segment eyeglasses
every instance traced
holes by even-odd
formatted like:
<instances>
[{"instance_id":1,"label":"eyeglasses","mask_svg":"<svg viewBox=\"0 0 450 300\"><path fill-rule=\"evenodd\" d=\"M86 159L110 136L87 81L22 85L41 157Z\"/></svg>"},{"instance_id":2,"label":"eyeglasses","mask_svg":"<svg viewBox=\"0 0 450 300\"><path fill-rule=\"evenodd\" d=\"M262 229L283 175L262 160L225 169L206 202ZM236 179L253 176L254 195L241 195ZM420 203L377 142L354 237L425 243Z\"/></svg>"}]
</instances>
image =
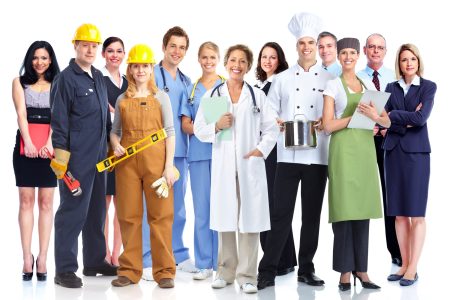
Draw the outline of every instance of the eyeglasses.
<instances>
[{"instance_id":1,"label":"eyeglasses","mask_svg":"<svg viewBox=\"0 0 450 300\"><path fill-rule=\"evenodd\" d=\"M383 51L387 48L384 46L379 46L371 44L366 47L372 50L376 49L380 51Z\"/></svg>"}]
</instances>

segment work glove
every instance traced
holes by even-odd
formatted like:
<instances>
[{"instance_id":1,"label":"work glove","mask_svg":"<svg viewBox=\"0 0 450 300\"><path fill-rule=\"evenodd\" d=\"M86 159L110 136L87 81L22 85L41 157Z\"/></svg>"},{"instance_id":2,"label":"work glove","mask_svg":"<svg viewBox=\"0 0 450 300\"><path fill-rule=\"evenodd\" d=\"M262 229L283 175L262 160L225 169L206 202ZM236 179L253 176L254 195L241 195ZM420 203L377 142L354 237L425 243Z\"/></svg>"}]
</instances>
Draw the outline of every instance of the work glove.
<instances>
[{"instance_id":1,"label":"work glove","mask_svg":"<svg viewBox=\"0 0 450 300\"><path fill-rule=\"evenodd\" d=\"M162 196L163 198L167 198L169 194L169 187L167 183L166 179L164 176L153 182L154 183L150 186L153 188L158 188L156 189L156 193L160 199ZM175 181L179 179L180 174L176 167L173 167L174 177L175 175Z\"/></svg>"},{"instance_id":2,"label":"work glove","mask_svg":"<svg viewBox=\"0 0 450 300\"><path fill-rule=\"evenodd\" d=\"M54 158L50 161L50 166L53 171L58 179L62 179L67 170L67 166L70 158L70 152L62 149L55 148L54 151Z\"/></svg>"}]
</instances>

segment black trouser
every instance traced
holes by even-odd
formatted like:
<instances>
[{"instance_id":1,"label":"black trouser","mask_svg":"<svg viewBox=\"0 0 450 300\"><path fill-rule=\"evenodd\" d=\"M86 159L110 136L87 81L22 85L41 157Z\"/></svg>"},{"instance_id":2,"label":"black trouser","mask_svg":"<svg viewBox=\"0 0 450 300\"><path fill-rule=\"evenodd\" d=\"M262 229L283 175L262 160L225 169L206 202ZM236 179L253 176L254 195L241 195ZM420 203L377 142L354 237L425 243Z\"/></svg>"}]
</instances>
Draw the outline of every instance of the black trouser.
<instances>
[{"instance_id":1,"label":"black trouser","mask_svg":"<svg viewBox=\"0 0 450 300\"><path fill-rule=\"evenodd\" d=\"M277 165L277 149L276 144L275 146L265 161L266 172L268 192L269 206L270 211L273 212L274 198L274 191L275 177ZM278 265L277 270L284 270L293 267L297 265L295 245L294 242L292 230L292 226L291 226L286 242L282 250L280 258ZM267 236L268 231L260 233L260 239L261 247L264 253L266 250L266 244ZM269 245L267 247L273 247Z\"/></svg>"},{"instance_id":2,"label":"black trouser","mask_svg":"<svg viewBox=\"0 0 450 300\"><path fill-rule=\"evenodd\" d=\"M309 272L314 272L314 265L312 261L317 249L319 235L320 221L320 217L327 177L327 165L309 165L290 163L278 163L277 167L274 190L274 204L271 213L271 230L267 233L266 242L266 250L260 263L258 269L261 274L267 278L274 278L281 255L288 238L294 213L298 187L301 180L301 199L302 223L300 237L300 246L298 259L299 265L298 273Z\"/></svg>"},{"instance_id":3,"label":"black trouser","mask_svg":"<svg viewBox=\"0 0 450 300\"><path fill-rule=\"evenodd\" d=\"M353 271L360 272L367 272L368 258L369 228L370 220L356 220L352 221L344 221L332 223L333 232L334 234L333 257L333 270L342 273Z\"/></svg>"},{"instance_id":4,"label":"black trouser","mask_svg":"<svg viewBox=\"0 0 450 300\"><path fill-rule=\"evenodd\" d=\"M384 151L381 147L384 139L381 135L375 135L374 139L376 150L377 158L377 162L379 170L382 192L384 212L385 233L386 239L387 248L390 253L392 258L401 258L401 256L396 234L395 225L395 216L386 216L387 207L385 186L384 169Z\"/></svg>"}]
</instances>

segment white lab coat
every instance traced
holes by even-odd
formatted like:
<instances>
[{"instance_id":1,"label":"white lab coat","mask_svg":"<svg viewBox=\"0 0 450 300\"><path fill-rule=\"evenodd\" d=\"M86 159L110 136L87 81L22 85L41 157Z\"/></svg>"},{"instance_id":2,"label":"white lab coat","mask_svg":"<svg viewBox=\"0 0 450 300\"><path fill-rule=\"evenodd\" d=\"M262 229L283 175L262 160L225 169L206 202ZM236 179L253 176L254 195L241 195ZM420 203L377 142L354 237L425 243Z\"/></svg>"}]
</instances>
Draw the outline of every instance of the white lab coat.
<instances>
[{"instance_id":1,"label":"white lab coat","mask_svg":"<svg viewBox=\"0 0 450 300\"><path fill-rule=\"evenodd\" d=\"M194 123L194 133L200 141L212 143L211 191L210 220L211 229L222 232L238 231L242 233L255 233L270 230L270 222L266 176L264 160L269 154L276 142L279 131L276 121L276 114L266 100L265 94L257 88L253 88L257 105L260 109L260 113L254 113L252 98L248 86L244 84L236 109L233 114L232 139L228 141L219 141L215 132L215 123L206 124L201 104ZM226 83L219 88L221 96L226 96L229 102L229 112L234 112ZM252 157L244 159L245 155L256 148L262 152L264 157ZM241 204L239 209L236 190L236 171L238 175ZM205 93L206 98L211 95L211 90ZM216 91L213 96L218 96Z\"/></svg>"},{"instance_id":2,"label":"white lab coat","mask_svg":"<svg viewBox=\"0 0 450 300\"><path fill-rule=\"evenodd\" d=\"M297 63L288 69L276 75L273 80L268 96L269 102L278 114L281 119L285 121L293 121L296 114L303 114L309 120L317 120L322 116L323 106L323 94L328 80L335 78L332 74L324 70L318 62L306 73ZM293 149L284 147L284 134L279 135L277 143L277 161L289 163L328 165L328 151L329 137L322 132L317 133L317 148L313 149Z\"/></svg>"}]
</instances>

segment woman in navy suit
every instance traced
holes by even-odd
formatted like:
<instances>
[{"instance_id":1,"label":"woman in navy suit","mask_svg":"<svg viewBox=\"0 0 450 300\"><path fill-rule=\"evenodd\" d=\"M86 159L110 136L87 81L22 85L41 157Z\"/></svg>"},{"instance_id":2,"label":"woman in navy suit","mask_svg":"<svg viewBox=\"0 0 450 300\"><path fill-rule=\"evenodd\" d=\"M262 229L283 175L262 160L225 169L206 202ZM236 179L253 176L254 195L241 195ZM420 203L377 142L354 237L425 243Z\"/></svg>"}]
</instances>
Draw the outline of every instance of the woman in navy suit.
<instances>
[{"instance_id":1,"label":"woman in navy suit","mask_svg":"<svg viewBox=\"0 0 450 300\"><path fill-rule=\"evenodd\" d=\"M360 104L359 108L361 112L378 123L389 128L383 147L385 151L385 173L387 200L387 215L396 216L396 231L399 243L403 264L397 273L388 276L389 281L400 281L400 285L405 286L414 284L417 280L417 265L424 243L426 227L425 220L430 171L430 155L431 151L427 128L427 121L433 106L437 85L433 82L422 78L424 68L422 59L416 46L409 44L404 44L398 49L396 61L396 72L398 80L387 85L386 89L391 95L381 116L378 116L372 106Z\"/></svg>"}]
</instances>

